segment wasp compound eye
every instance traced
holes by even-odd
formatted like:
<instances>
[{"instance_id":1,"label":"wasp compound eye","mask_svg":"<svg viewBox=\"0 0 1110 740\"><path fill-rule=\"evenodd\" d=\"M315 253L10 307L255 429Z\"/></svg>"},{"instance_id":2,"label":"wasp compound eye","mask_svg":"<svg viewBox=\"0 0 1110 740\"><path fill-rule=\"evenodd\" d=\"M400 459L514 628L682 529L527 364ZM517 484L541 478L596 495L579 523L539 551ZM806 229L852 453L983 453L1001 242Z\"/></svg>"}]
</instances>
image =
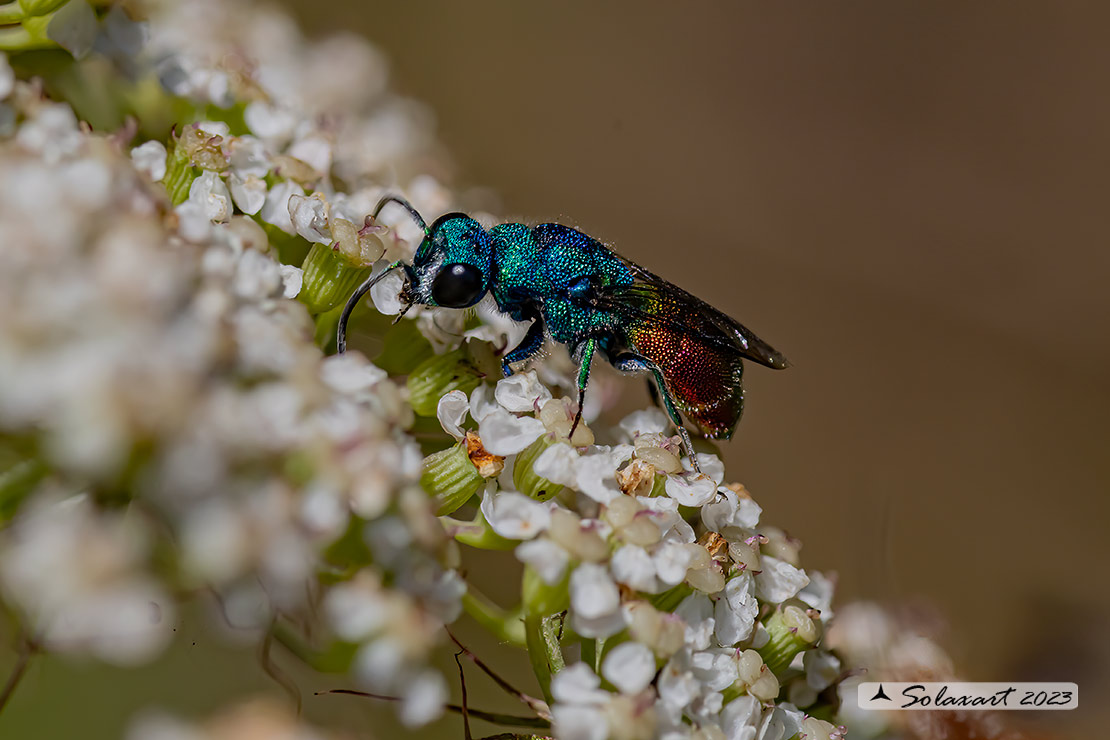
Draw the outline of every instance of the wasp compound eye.
<instances>
[{"instance_id":1,"label":"wasp compound eye","mask_svg":"<svg viewBox=\"0 0 1110 740\"><path fill-rule=\"evenodd\" d=\"M484 282L481 270L475 266L463 263L455 263L443 266L436 275L433 281L431 290L432 298L438 306L452 308L462 308L470 306L479 298L483 291Z\"/></svg>"}]
</instances>

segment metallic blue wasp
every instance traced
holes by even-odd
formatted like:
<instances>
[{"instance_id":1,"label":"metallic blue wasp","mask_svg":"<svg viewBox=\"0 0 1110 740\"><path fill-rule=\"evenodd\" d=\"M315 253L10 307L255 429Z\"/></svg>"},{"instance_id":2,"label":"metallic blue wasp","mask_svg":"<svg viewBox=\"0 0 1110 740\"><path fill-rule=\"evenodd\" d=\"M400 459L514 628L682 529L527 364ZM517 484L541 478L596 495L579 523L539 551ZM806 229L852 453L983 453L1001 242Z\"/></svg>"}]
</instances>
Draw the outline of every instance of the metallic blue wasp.
<instances>
[{"instance_id":1,"label":"metallic blue wasp","mask_svg":"<svg viewBox=\"0 0 1110 740\"><path fill-rule=\"evenodd\" d=\"M578 424L593 357L599 353L620 371L646 374L653 380L661 402L683 439L692 463L697 466L691 442L682 420L683 414L704 436L728 439L733 432L743 410L742 360L747 359L778 370L788 365L786 358L739 323L681 289L620 256L592 237L564 225L548 223L531 227L516 223L503 223L487 230L465 213L449 213L438 218L430 228L412 205L399 197L387 196L378 203L374 217L390 202L404 207L426 234L410 265L397 261L359 287L342 311L338 331L338 352L345 351L347 322L355 305L383 275L400 268L406 279L400 297L406 308L415 304L466 309L491 293L499 309L517 321L532 322L522 342L503 356L503 372L512 374L512 366L536 356L547 338L565 345L578 363Z\"/></svg>"}]
</instances>

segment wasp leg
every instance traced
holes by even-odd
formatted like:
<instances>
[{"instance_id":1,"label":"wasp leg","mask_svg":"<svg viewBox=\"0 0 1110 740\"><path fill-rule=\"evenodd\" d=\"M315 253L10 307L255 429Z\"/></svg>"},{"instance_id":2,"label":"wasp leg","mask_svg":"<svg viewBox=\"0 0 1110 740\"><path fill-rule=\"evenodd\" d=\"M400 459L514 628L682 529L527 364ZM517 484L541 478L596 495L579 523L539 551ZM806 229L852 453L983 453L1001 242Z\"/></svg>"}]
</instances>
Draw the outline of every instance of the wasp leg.
<instances>
[{"instance_id":1,"label":"wasp leg","mask_svg":"<svg viewBox=\"0 0 1110 740\"><path fill-rule=\"evenodd\" d=\"M545 328L542 319L537 318L533 321L524 337L518 345L504 356L501 363L504 376L508 377L513 372L510 365L527 360L539 353L543 346L545 339Z\"/></svg>"},{"instance_id":2,"label":"wasp leg","mask_svg":"<svg viewBox=\"0 0 1110 740\"><path fill-rule=\"evenodd\" d=\"M577 383L578 391L578 406L569 436L572 437L581 420L584 406L584 399L593 357L599 341L595 338L590 338L585 341L580 363Z\"/></svg>"},{"instance_id":3,"label":"wasp leg","mask_svg":"<svg viewBox=\"0 0 1110 740\"><path fill-rule=\"evenodd\" d=\"M650 372L655 383L648 382L652 392L653 401L660 402L677 430L693 468L696 472L701 473L689 433L684 426L682 419L667 390L660 369L643 358L636 355L626 353L618 356L613 359L612 363L615 368L623 372Z\"/></svg>"}]
</instances>

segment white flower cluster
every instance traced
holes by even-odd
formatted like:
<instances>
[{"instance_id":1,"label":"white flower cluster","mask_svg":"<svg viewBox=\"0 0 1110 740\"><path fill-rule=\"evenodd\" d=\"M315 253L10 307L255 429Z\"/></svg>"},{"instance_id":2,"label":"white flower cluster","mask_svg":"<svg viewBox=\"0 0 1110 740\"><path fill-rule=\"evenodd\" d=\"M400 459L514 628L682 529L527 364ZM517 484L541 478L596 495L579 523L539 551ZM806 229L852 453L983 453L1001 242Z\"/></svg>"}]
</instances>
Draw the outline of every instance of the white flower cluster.
<instances>
[{"instance_id":1,"label":"white flower cluster","mask_svg":"<svg viewBox=\"0 0 1110 740\"><path fill-rule=\"evenodd\" d=\"M257 638L275 625L321 620L328 636L352 648L351 670L371 692L396 696L403 723L424 724L444 711L448 684L427 657L462 610L466 585L456 571L455 528L463 523L486 529L525 566L522 602L529 651L544 643L530 630L565 629L567 653L547 656L553 675L541 676L557 738L840 739L843 730L806 712L826 709L842 666L820 641L831 612L832 582L800 567L797 542L760 521L761 509L712 454L699 454L695 471L661 411L639 410L608 431L596 420L613 387L602 373L592 380L582 423L574 428L574 369L559 354L507 379L436 392L439 423L465 454L481 498L472 524L433 516L433 498L417 484L429 466L412 436L413 396L360 354L324 357L336 295L323 299L313 254L339 258L356 273L411 255L423 234L408 218L365 219L384 192L403 193L424 213L443 213L455 199L421 164L432 138L423 109L388 94L384 63L373 49L353 36L308 43L285 16L244 3L197 0L165 4L147 28L142 61L168 91L196 106L169 141L138 141L124 153L115 137L91 134L65 103L47 101L0 57L0 469L0 593L35 647L129 664L151 659L168 643L181 600L214 593L225 621ZM436 351L513 346L522 328L496 313L488 301L479 307L477 326L459 313L417 308L407 314ZM299 734L304 729L273 706L249 705L203 726L152 716L134 724L132 739ZM397 273L370 294L381 313L399 313ZM387 175L408 185L385 188ZM116 12L112 29L130 23Z\"/></svg>"},{"instance_id":2,"label":"white flower cluster","mask_svg":"<svg viewBox=\"0 0 1110 740\"><path fill-rule=\"evenodd\" d=\"M810 706L836 680L840 667L835 657L814 645L831 613L832 583L819 573L806 574L797 564L797 546L776 529L760 527L761 508L740 485L723 485L724 467L715 455L699 454L700 474L679 456L680 444L661 410L637 411L620 422L615 445L594 445L594 433L582 423L569 439L574 409L567 399L555 398L530 370L466 394L456 390L441 398L437 416L446 432L461 439L470 416L486 452L505 457L503 470L483 490L480 513L500 537L522 541L514 552L551 589L564 584L569 592L568 626L577 636L617 642L600 663L600 676L584 661L556 673L552 686L556 735L566 740L620 738L750 738L785 740L804 730L811 737L839 737L839 729L805 715L797 706ZM786 688L758 651L772 642L768 625L808 643L789 657ZM556 495L543 501L515 490L523 475L516 465L525 463ZM672 612L659 608L659 603L677 603ZM778 613L780 622L760 616Z\"/></svg>"},{"instance_id":3,"label":"white flower cluster","mask_svg":"<svg viewBox=\"0 0 1110 740\"><path fill-rule=\"evenodd\" d=\"M428 653L459 613L463 584L445 565L451 551L418 480L423 455L404 431L413 419L402 389L360 356L325 357L314 342L314 323L300 302L301 270L281 263L261 223L319 242L322 236L372 264L383 252L376 230L358 231L381 186L342 194L328 189L332 177L347 171L350 182L369 181L378 167L405 172L428 133L423 118L372 89L385 67L366 43L350 39L307 45L282 16L231 3L174 4L150 26L157 66L173 93L222 105L246 96L249 134L231 136L226 122L204 122L182 128L177 142L199 173L189 184L186 202L173 209L161 185L176 166L162 143L150 140L122 153L113 138L88 133L68 104L46 100L35 85L15 80L6 58L0 55L0 418L4 519L0 521L0 597L19 614L26 639L40 649L95 655L110 662L133 663L153 659L172 637L175 596L214 592L226 623L259 636L277 618L299 619L323 606L333 635L364 645L355 662L374 687L402 697L401 717L414 725L441 714L447 686L441 675L424 667ZM365 562L334 562L328 551L346 538L361 544ZM321 571L356 568L355 579L329 590L320 581ZM441 190L425 177L409 195ZM327 190L329 199L304 195L310 182ZM380 614L361 621L343 603ZM154 558L159 545L170 553L168 563Z\"/></svg>"}]
</instances>

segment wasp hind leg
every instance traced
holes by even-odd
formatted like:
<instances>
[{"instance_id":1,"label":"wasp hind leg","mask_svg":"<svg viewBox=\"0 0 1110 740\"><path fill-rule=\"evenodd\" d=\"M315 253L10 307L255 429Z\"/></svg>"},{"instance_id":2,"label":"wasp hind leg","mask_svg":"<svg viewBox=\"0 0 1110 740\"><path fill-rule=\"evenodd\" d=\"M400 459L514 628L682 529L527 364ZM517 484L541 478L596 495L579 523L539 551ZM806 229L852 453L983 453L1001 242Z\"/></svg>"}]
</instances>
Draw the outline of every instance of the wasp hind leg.
<instances>
[{"instance_id":1,"label":"wasp hind leg","mask_svg":"<svg viewBox=\"0 0 1110 740\"><path fill-rule=\"evenodd\" d=\"M686 428L678 411L666 388L662 374L658 367L639 356L630 354L622 354L613 359L612 363L615 368L623 372L649 372L654 382L649 379L649 390L656 405L661 405L673 423L681 439L687 455L695 472L701 473L690 435Z\"/></svg>"},{"instance_id":2,"label":"wasp hind leg","mask_svg":"<svg viewBox=\"0 0 1110 740\"><path fill-rule=\"evenodd\" d=\"M598 345L598 341L595 337L585 341L580 362L577 382L578 392L578 406L569 435L572 438L581 420L584 406L585 391L587 386L593 357Z\"/></svg>"}]
</instances>

